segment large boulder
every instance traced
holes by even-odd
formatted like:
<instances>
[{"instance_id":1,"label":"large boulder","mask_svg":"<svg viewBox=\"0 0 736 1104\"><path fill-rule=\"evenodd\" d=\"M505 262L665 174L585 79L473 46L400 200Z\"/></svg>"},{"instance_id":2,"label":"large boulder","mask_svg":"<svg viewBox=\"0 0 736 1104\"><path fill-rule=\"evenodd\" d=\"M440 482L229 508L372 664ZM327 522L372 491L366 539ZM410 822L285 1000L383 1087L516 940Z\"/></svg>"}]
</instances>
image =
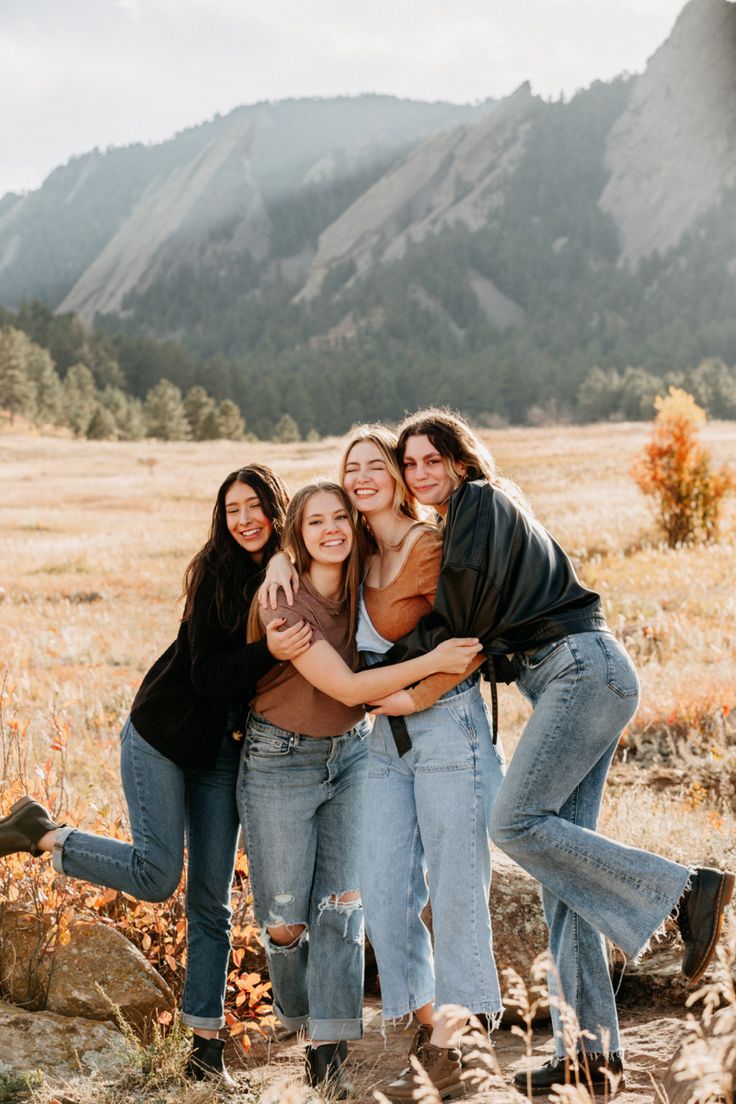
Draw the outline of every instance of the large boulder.
<instances>
[{"instance_id":1,"label":"large boulder","mask_svg":"<svg viewBox=\"0 0 736 1104\"><path fill-rule=\"evenodd\" d=\"M110 1026L102 1023L45 1012L28 1012L0 1001L0 1070L18 1075L38 1071L56 1080L66 1079L80 1073L89 1074L97 1072L104 1078L122 1073L131 1062L126 1042L120 1033Z\"/></svg>"},{"instance_id":2,"label":"large boulder","mask_svg":"<svg viewBox=\"0 0 736 1104\"><path fill-rule=\"evenodd\" d=\"M50 919L5 909L0 918L0 986L10 1001L29 1009L44 1009L67 1016L79 1016L96 1020L110 1020L116 1008L128 1022L141 1031L159 1011L174 1009L174 997L164 980L132 943L113 928L101 923L77 921L69 925L67 943L56 942L52 937Z\"/></svg>"}]
</instances>

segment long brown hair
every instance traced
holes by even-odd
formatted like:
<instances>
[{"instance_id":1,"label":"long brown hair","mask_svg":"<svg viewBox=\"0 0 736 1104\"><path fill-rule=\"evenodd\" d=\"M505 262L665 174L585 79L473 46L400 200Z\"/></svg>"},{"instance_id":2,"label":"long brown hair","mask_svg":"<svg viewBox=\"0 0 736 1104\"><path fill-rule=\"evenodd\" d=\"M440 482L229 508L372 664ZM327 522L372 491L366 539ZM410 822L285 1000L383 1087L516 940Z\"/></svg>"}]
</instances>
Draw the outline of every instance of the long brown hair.
<instances>
[{"instance_id":1,"label":"long brown hair","mask_svg":"<svg viewBox=\"0 0 736 1104\"><path fill-rule=\"evenodd\" d=\"M280 547L289 499L285 485L271 469L262 464L251 464L229 474L218 489L207 541L190 562L184 576L185 605L182 619L186 620L192 615L195 596L206 574L215 574L215 608L218 621L228 631L235 632L245 626L252 593L269 559ZM247 484L254 490L265 514L272 523L273 531L264 549L260 565L235 541L227 526L225 500L228 490L237 482Z\"/></svg>"},{"instance_id":2,"label":"long brown hair","mask_svg":"<svg viewBox=\"0 0 736 1104\"><path fill-rule=\"evenodd\" d=\"M287 509L282 538L283 547L291 556L296 573L300 578L308 572L312 562L302 534L303 519L309 501L317 492L333 493L343 505L351 521L353 532L353 546L343 566L344 595L348 612L350 638L354 637L357 625L358 598L360 581L360 563L358 546L356 513L342 486L334 482L319 479L306 484L295 493ZM252 602L248 623L248 639L252 640L264 635L257 595Z\"/></svg>"},{"instance_id":3,"label":"long brown hair","mask_svg":"<svg viewBox=\"0 0 736 1104\"><path fill-rule=\"evenodd\" d=\"M518 486L503 476L493 457L462 416L446 408L431 407L419 411L405 418L398 429L397 456L403 468L405 447L408 439L413 436L426 436L444 460L450 473L457 479L458 483L482 479L505 492L518 506L530 515L533 513L529 504ZM461 467L465 469L465 474L461 474Z\"/></svg>"}]
</instances>

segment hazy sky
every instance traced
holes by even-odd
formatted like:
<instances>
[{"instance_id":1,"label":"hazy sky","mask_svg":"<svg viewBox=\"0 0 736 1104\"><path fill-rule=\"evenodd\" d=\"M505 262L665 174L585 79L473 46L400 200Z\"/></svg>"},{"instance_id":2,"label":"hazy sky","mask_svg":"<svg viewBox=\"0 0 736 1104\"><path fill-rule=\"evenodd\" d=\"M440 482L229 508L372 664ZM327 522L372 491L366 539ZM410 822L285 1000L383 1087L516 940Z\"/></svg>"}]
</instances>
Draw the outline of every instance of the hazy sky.
<instances>
[{"instance_id":1,"label":"hazy sky","mask_svg":"<svg viewBox=\"0 0 736 1104\"><path fill-rule=\"evenodd\" d=\"M598 79L609 79L622 71L637 72L669 33L685 0L300 0L0 0L0 194L37 187L52 168L95 147L155 141L244 103L293 96L351 94L375 91L422 99L445 99L462 102L507 95L528 78L535 92L546 97L566 96Z\"/></svg>"}]
</instances>

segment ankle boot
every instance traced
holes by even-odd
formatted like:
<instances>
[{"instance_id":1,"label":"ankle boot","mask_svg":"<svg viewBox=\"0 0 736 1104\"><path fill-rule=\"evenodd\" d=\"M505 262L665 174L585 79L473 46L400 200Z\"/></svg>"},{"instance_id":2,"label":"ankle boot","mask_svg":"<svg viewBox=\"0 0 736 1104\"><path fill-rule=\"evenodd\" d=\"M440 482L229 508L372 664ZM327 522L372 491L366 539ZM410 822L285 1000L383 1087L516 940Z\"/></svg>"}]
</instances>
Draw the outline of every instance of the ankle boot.
<instances>
[{"instance_id":1,"label":"ankle boot","mask_svg":"<svg viewBox=\"0 0 736 1104\"><path fill-rule=\"evenodd\" d=\"M13 804L8 815L0 820L0 857L19 852L28 852L36 857L43 853L36 848L37 841L48 832L64 826L54 823L50 818L48 811L30 796L24 796Z\"/></svg>"},{"instance_id":2,"label":"ankle boot","mask_svg":"<svg viewBox=\"0 0 736 1104\"><path fill-rule=\"evenodd\" d=\"M306 1052L306 1076L309 1085L314 1088L326 1090L333 1098L342 1100L347 1098L351 1087L345 1075L344 1066L348 1051L347 1042L343 1040L336 1044L309 1045Z\"/></svg>"},{"instance_id":3,"label":"ankle boot","mask_svg":"<svg viewBox=\"0 0 736 1104\"><path fill-rule=\"evenodd\" d=\"M591 1095L606 1094L611 1096L616 1092L625 1088L622 1060L619 1054L589 1056L580 1053L575 1064L569 1058L556 1056L548 1060L540 1067L531 1071L521 1071L515 1074L513 1081L514 1087L520 1092L530 1095L549 1095L555 1086L567 1086L572 1085L582 1087Z\"/></svg>"},{"instance_id":4,"label":"ankle boot","mask_svg":"<svg viewBox=\"0 0 736 1104\"><path fill-rule=\"evenodd\" d=\"M185 1076L195 1081L216 1080L221 1088L231 1091L238 1090L238 1085L225 1067L223 1056L225 1041L218 1038L207 1038L194 1034L192 1048L185 1069Z\"/></svg>"},{"instance_id":5,"label":"ankle boot","mask_svg":"<svg viewBox=\"0 0 736 1104\"><path fill-rule=\"evenodd\" d=\"M409 1058L416 1058L442 1100L465 1094L466 1086L462 1079L462 1069L461 1052L458 1048L438 1047L430 1043L432 1028L429 1024L420 1024L417 1030L409 1050ZM398 1077L381 1090L388 1100L397 1103L414 1101L420 1086L414 1068L411 1064L399 1073Z\"/></svg>"},{"instance_id":6,"label":"ankle boot","mask_svg":"<svg viewBox=\"0 0 736 1104\"><path fill-rule=\"evenodd\" d=\"M734 874L704 867L695 870L675 912L675 918L679 927L684 946L682 973L694 984L704 975L715 954L717 943L722 929L724 912L733 895L736 878Z\"/></svg>"}]
</instances>

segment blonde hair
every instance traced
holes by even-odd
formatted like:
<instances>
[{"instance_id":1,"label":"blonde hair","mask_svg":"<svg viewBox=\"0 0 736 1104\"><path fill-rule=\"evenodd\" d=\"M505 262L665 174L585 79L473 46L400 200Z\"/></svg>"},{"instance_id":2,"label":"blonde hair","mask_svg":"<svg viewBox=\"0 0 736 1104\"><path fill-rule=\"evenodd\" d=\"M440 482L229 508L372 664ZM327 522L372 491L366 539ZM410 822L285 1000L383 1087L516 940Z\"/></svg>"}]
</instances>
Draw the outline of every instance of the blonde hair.
<instances>
[{"instance_id":1,"label":"blonde hair","mask_svg":"<svg viewBox=\"0 0 736 1104\"><path fill-rule=\"evenodd\" d=\"M357 616L360 579L360 569L356 513L343 487L339 483L318 479L305 485L295 493L288 506L283 529L282 544L291 557L297 574L300 578L308 572L312 562L312 558L306 547L302 532L302 525L307 505L314 495L321 492L334 494L343 505L350 519L354 538L351 550L343 566L344 595L348 612L350 637L354 638L357 626ZM265 635L260 615L260 606L256 595L251 607L248 623L248 642L257 639Z\"/></svg>"},{"instance_id":2,"label":"blonde hair","mask_svg":"<svg viewBox=\"0 0 736 1104\"><path fill-rule=\"evenodd\" d=\"M367 423L353 426L349 433L343 449L339 467L340 482L344 484L349 455L354 446L363 442L369 442L376 446L385 462L387 471L394 481L395 486L392 507L395 514L416 521L422 520L416 501L410 493L404 480L397 452L398 439L395 432L378 423ZM377 545L367 517L358 511L359 547L362 560L377 550Z\"/></svg>"}]
</instances>

